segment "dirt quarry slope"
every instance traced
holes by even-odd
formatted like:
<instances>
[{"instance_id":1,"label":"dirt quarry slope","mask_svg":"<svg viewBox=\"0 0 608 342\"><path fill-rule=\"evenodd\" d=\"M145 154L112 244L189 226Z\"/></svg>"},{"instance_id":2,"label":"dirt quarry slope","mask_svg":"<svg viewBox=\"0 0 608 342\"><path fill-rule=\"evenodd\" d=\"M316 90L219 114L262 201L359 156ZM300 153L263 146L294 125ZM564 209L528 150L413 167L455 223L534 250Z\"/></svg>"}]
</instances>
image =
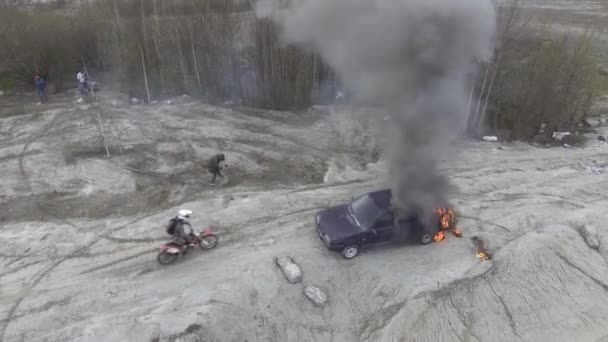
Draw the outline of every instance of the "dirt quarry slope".
<instances>
[{"instance_id":1,"label":"dirt quarry slope","mask_svg":"<svg viewBox=\"0 0 608 342\"><path fill-rule=\"evenodd\" d=\"M326 249L315 233L313 215L317 209L347 201L352 196L383 187L383 161L375 163L373 142L343 108L320 108L301 114L220 108L183 98L167 103L134 106L106 101L104 112L122 132L123 153L106 160L99 147L90 109L59 99L48 107L23 106L20 115L9 116L11 103L2 109L0 150L2 225L0 232L0 341L508 341L601 341L608 337L608 236L605 229L608 183L605 167L608 145L593 139L584 148L543 149L522 144L462 143L464 152L457 160L444 163L444 169L460 190L453 197L461 219L459 225L465 236L425 246L411 245L369 251L350 261ZM166 239L163 224L181 207L193 210L195 227L217 224L220 244L209 252L194 250L175 264L163 268L155 261L157 246ZM210 188L203 162L219 149L227 153L229 184ZM273 260L288 255L303 269L303 283L289 284ZM323 308L315 305L303 295L303 285L319 286L329 297ZM476 259L472 236L481 238L494 257L489 262Z\"/></svg>"}]
</instances>

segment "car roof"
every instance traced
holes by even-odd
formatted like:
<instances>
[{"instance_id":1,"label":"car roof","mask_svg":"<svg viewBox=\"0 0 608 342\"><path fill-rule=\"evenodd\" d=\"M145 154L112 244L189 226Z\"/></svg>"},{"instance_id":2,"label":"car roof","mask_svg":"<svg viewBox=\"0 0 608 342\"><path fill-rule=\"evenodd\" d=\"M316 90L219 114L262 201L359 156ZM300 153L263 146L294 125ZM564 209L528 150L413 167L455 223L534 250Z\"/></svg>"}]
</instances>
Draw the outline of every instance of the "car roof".
<instances>
[{"instance_id":1,"label":"car roof","mask_svg":"<svg viewBox=\"0 0 608 342\"><path fill-rule=\"evenodd\" d=\"M374 201L378 208L387 210L391 208L391 198L392 194L390 189L381 189L383 190L372 191L374 192L370 192L366 195L369 195Z\"/></svg>"}]
</instances>

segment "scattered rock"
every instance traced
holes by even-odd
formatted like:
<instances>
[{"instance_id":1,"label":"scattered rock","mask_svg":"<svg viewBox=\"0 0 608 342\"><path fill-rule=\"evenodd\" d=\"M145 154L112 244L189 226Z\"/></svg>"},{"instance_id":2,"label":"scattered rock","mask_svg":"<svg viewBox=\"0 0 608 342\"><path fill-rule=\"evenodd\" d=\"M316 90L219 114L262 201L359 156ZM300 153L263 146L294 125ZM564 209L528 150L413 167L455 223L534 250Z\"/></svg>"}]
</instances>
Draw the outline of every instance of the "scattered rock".
<instances>
[{"instance_id":1,"label":"scattered rock","mask_svg":"<svg viewBox=\"0 0 608 342\"><path fill-rule=\"evenodd\" d=\"M496 136L483 136L483 138L482 139L487 142L496 142L498 141L498 137Z\"/></svg>"},{"instance_id":2,"label":"scattered rock","mask_svg":"<svg viewBox=\"0 0 608 342\"><path fill-rule=\"evenodd\" d=\"M586 243L589 247L595 250L599 250L599 241L597 233L597 229L593 226L589 225L583 225L578 228L578 233L582 236Z\"/></svg>"},{"instance_id":3,"label":"scattered rock","mask_svg":"<svg viewBox=\"0 0 608 342\"><path fill-rule=\"evenodd\" d=\"M589 172L598 175L604 174L606 170L604 167L598 166L589 166L584 169Z\"/></svg>"},{"instance_id":4,"label":"scattered rock","mask_svg":"<svg viewBox=\"0 0 608 342\"><path fill-rule=\"evenodd\" d=\"M304 287L303 292L306 296L308 298L315 304L318 306L322 307L325 303L327 300L327 296L322 290L315 286L311 285L308 285Z\"/></svg>"},{"instance_id":5,"label":"scattered rock","mask_svg":"<svg viewBox=\"0 0 608 342\"><path fill-rule=\"evenodd\" d=\"M82 104L86 101L81 97L77 99L76 102L78 104Z\"/></svg>"},{"instance_id":6,"label":"scattered rock","mask_svg":"<svg viewBox=\"0 0 608 342\"><path fill-rule=\"evenodd\" d=\"M596 127L600 125L600 121L594 118L585 118L583 121L584 124L590 127Z\"/></svg>"},{"instance_id":7,"label":"scattered rock","mask_svg":"<svg viewBox=\"0 0 608 342\"><path fill-rule=\"evenodd\" d=\"M566 137L572 134L569 132L553 132L552 137L553 139L557 141L561 141Z\"/></svg>"},{"instance_id":8,"label":"scattered rock","mask_svg":"<svg viewBox=\"0 0 608 342\"><path fill-rule=\"evenodd\" d=\"M132 98L131 101L132 104L139 104L141 101L137 98Z\"/></svg>"},{"instance_id":9,"label":"scattered rock","mask_svg":"<svg viewBox=\"0 0 608 342\"><path fill-rule=\"evenodd\" d=\"M293 284L300 282L302 279L302 272L299 266L293 262L293 260L289 257L280 257L276 258L276 262L283 272L289 282Z\"/></svg>"}]
</instances>

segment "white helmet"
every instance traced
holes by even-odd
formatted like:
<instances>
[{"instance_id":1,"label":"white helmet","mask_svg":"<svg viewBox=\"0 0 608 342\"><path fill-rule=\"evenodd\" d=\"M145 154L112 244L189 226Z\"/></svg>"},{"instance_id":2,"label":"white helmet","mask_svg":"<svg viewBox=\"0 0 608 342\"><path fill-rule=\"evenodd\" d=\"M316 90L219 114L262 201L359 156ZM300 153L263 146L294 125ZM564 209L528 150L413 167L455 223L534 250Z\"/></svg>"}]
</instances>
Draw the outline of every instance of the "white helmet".
<instances>
[{"instance_id":1,"label":"white helmet","mask_svg":"<svg viewBox=\"0 0 608 342\"><path fill-rule=\"evenodd\" d=\"M192 212L191 210L184 209L180 209L178 212L177 218L181 220L184 220L189 219Z\"/></svg>"}]
</instances>

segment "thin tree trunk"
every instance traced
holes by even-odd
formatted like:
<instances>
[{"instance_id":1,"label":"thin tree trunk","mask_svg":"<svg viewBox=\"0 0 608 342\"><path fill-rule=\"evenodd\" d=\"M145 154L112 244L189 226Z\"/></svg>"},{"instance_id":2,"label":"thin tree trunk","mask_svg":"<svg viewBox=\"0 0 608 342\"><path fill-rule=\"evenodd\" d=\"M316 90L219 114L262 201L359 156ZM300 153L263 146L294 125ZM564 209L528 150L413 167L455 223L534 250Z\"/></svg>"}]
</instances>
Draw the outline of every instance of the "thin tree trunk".
<instances>
[{"instance_id":1,"label":"thin tree trunk","mask_svg":"<svg viewBox=\"0 0 608 342\"><path fill-rule=\"evenodd\" d=\"M102 120L101 115L101 109L98 104L96 95L93 86L91 89L93 100L93 107L95 108L98 130L100 135L105 149L107 158L111 157L108 146L106 134L104 129ZM81 59L85 73L89 75L85 59L81 50Z\"/></svg>"},{"instance_id":2,"label":"thin tree trunk","mask_svg":"<svg viewBox=\"0 0 608 342\"><path fill-rule=\"evenodd\" d=\"M156 36L154 40L156 51L160 62L159 71L159 75L163 92L166 88L165 85L164 70L164 66L165 66L163 54L161 53L162 47L161 49L161 44L160 37L161 37L159 20L156 3L156 0L153 0L153 5L155 22L156 26Z\"/></svg>"},{"instance_id":3,"label":"thin tree trunk","mask_svg":"<svg viewBox=\"0 0 608 342\"><path fill-rule=\"evenodd\" d=\"M478 119L478 121L475 125L476 132L477 131L478 131L480 126L485 122L486 112L490 96L492 92L494 82L496 78L498 71L498 66L499 68L498 60L494 68L494 72L491 79L485 99L483 108Z\"/></svg>"},{"instance_id":4,"label":"thin tree trunk","mask_svg":"<svg viewBox=\"0 0 608 342\"><path fill-rule=\"evenodd\" d=\"M471 109L472 101L474 93L476 82L476 72L474 72L471 87L470 94L467 107L467 112L466 110L467 116L466 122L467 124L467 129L471 129L471 122L472 116Z\"/></svg>"},{"instance_id":5,"label":"thin tree trunk","mask_svg":"<svg viewBox=\"0 0 608 342\"><path fill-rule=\"evenodd\" d=\"M180 64L184 83L183 86L185 90L187 87L187 80L185 64L180 42L180 38L177 29L175 29L175 33L176 39L178 45L178 49L180 60Z\"/></svg>"},{"instance_id":6,"label":"thin tree trunk","mask_svg":"<svg viewBox=\"0 0 608 342\"><path fill-rule=\"evenodd\" d=\"M119 31L120 33L120 19L119 12L117 4L117 0L113 0L114 7L116 18L116 20Z\"/></svg>"},{"instance_id":7,"label":"thin tree trunk","mask_svg":"<svg viewBox=\"0 0 608 342\"><path fill-rule=\"evenodd\" d=\"M148 79L147 74L146 65L143 48L142 49L141 43L138 42L141 58L142 67L144 78L145 87L147 95L147 99L148 103L151 102L151 97L149 89Z\"/></svg>"},{"instance_id":8,"label":"thin tree trunk","mask_svg":"<svg viewBox=\"0 0 608 342\"><path fill-rule=\"evenodd\" d=\"M486 69L482 86L478 99L475 111L473 117L473 126L478 121L477 119L482 99L483 95L484 94L486 85L491 63L489 61L486 67Z\"/></svg>"},{"instance_id":9,"label":"thin tree trunk","mask_svg":"<svg viewBox=\"0 0 608 342\"><path fill-rule=\"evenodd\" d=\"M144 9L143 0L140 0L140 9L142 25L142 30L144 43L144 47L148 48L147 47L148 43L147 31L145 21Z\"/></svg>"},{"instance_id":10,"label":"thin tree trunk","mask_svg":"<svg viewBox=\"0 0 608 342\"><path fill-rule=\"evenodd\" d=\"M194 44L194 40L193 33L194 29L192 28L191 27L190 34L190 38L192 54L194 67L197 79L197 82L199 90L202 90L202 85L201 78L198 65L198 60L195 47Z\"/></svg>"}]
</instances>

